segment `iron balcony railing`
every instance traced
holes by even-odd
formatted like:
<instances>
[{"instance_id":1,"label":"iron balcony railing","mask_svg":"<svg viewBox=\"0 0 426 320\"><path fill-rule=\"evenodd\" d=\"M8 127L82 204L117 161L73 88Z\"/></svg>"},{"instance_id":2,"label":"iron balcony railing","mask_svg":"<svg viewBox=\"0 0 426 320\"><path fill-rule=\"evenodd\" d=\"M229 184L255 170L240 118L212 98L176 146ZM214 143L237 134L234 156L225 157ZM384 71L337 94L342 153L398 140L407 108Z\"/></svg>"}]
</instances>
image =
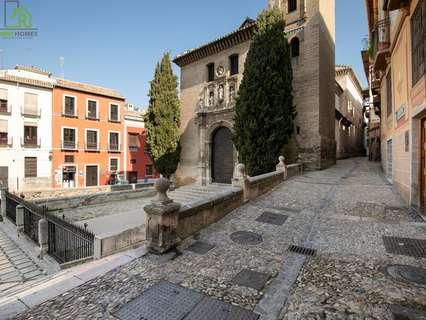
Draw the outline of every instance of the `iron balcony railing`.
<instances>
[{"instance_id":1,"label":"iron balcony railing","mask_svg":"<svg viewBox=\"0 0 426 320\"><path fill-rule=\"evenodd\" d=\"M62 116L65 117L78 118L77 113L75 109L73 110L68 110L65 108L63 108Z\"/></svg>"},{"instance_id":2,"label":"iron balcony railing","mask_svg":"<svg viewBox=\"0 0 426 320\"><path fill-rule=\"evenodd\" d=\"M31 148L37 148L41 146L41 142L40 138L34 137L25 137L21 139L21 146Z\"/></svg>"},{"instance_id":3,"label":"iron balcony railing","mask_svg":"<svg viewBox=\"0 0 426 320\"><path fill-rule=\"evenodd\" d=\"M62 141L61 142L61 148L64 150L76 150L78 146L78 145L77 141L73 140L64 140Z\"/></svg>"},{"instance_id":4,"label":"iron balcony railing","mask_svg":"<svg viewBox=\"0 0 426 320\"><path fill-rule=\"evenodd\" d=\"M120 144L114 143L109 143L108 146L108 151L119 152L120 150Z\"/></svg>"},{"instance_id":5,"label":"iron balcony railing","mask_svg":"<svg viewBox=\"0 0 426 320\"><path fill-rule=\"evenodd\" d=\"M8 137L4 138L0 138L0 147L4 148L5 147L9 147L13 146L13 137Z\"/></svg>"},{"instance_id":6,"label":"iron balcony railing","mask_svg":"<svg viewBox=\"0 0 426 320\"><path fill-rule=\"evenodd\" d=\"M86 142L85 145L85 150L88 151L99 151L99 146L97 142Z\"/></svg>"},{"instance_id":7,"label":"iron balcony railing","mask_svg":"<svg viewBox=\"0 0 426 320\"><path fill-rule=\"evenodd\" d=\"M7 100L6 103L1 102L0 105L0 114L5 115L10 115L11 113L11 105L7 104Z\"/></svg>"},{"instance_id":8,"label":"iron balcony railing","mask_svg":"<svg viewBox=\"0 0 426 320\"><path fill-rule=\"evenodd\" d=\"M378 53L389 48L390 44L390 22L389 18L387 18L377 22L372 34L372 46L371 51L372 49L372 58L375 59Z\"/></svg>"}]
</instances>

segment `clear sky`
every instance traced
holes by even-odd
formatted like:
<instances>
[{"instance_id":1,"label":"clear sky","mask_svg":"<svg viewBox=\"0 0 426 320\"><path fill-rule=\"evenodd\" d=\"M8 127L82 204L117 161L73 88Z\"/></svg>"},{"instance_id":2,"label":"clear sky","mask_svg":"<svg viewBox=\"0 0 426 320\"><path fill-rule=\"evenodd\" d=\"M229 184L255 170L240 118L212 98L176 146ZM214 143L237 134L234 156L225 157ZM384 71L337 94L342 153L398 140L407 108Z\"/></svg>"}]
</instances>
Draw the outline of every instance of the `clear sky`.
<instances>
[{"instance_id":1,"label":"clear sky","mask_svg":"<svg viewBox=\"0 0 426 320\"><path fill-rule=\"evenodd\" d=\"M260 10L266 7L268 0L218 0L211 2L197 0L165 1L129 0L20 0L21 6L29 9L33 16L33 26L38 29L38 36L31 39L0 39L4 68L13 68L16 64L31 65L40 67L60 76L61 72L59 60L61 56L65 58L64 71L67 79L95 84L116 89L126 97L128 101L144 107L148 104L147 94L156 63L165 51L171 50L173 56L235 30L247 16L255 18ZM366 82L360 56L362 40L367 34L367 25L363 0L336 0L336 63L352 65L364 86ZM0 0L0 17L3 17L3 0Z\"/></svg>"}]
</instances>

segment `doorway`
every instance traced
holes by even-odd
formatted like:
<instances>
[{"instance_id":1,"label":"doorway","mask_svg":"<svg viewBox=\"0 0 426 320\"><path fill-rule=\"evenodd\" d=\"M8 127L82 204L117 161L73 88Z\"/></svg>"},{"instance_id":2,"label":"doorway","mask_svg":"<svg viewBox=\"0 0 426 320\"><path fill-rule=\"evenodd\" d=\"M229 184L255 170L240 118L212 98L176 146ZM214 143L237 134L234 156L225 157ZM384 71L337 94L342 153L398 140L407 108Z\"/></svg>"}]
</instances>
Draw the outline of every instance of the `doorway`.
<instances>
[{"instance_id":1,"label":"doorway","mask_svg":"<svg viewBox=\"0 0 426 320\"><path fill-rule=\"evenodd\" d=\"M86 167L86 187L97 186L98 186L98 166L96 165L89 165L87 166Z\"/></svg>"},{"instance_id":2,"label":"doorway","mask_svg":"<svg viewBox=\"0 0 426 320\"><path fill-rule=\"evenodd\" d=\"M216 183L223 183L230 184L232 181L234 165L233 154L233 150L232 133L228 128L224 127L220 127L213 133L212 144L212 157L211 161L212 169L212 181Z\"/></svg>"}]
</instances>

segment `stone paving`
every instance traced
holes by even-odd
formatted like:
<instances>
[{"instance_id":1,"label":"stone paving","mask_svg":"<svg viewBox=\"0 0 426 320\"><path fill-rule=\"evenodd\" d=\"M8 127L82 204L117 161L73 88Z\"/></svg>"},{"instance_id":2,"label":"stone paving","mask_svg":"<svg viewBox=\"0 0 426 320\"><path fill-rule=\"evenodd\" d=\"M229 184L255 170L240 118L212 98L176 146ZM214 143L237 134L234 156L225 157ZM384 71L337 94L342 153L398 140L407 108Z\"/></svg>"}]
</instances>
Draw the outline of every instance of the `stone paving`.
<instances>
[{"instance_id":1,"label":"stone paving","mask_svg":"<svg viewBox=\"0 0 426 320\"><path fill-rule=\"evenodd\" d=\"M393 319L392 311L395 305L426 311L426 288L390 278L384 271L386 264L402 264L426 268L426 258L418 258L389 254L384 247L382 237L389 236L426 239L426 224L413 212L407 209L401 199L383 177L378 164L368 162L364 159L343 160L328 170L307 173L284 182L270 193L236 210L217 223L205 229L193 238L185 240L177 251L162 256L148 255L110 272L20 315L16 319L116 319L113 315L116 310L139 295L148 288L164 280L190 288L214 298L249 310L260 311L259 305L268 306L268 299L275 302L272 306L279 309L275 316L261 314L261 319L287 320L304 319ZM292 244L317 249L317 255L307 259L302 268L296 270L298 275L289 295L284 294L286 289L280 286L279 279L286 279L295 256L286 249ZM230 236L238 231L249 231L260 235L262 242L255 245L235 243ZM257 220L265 211L287 216L284 224L270 224ZM241 274L253 271L263 276L263 282L247 283L241 282ZM198 241L215 246L200 246L208 252L201 254L186 249Z\"/></svg>"},{"instance_id":2,"label":"stone paving","mask_svg":"<svg viewBox=\"0 0 426 320\"><path fill-rule=\"evenodd\" d=\"M43 271L38 264L33 261L21 248L0 229L0 297L15 288L20 287L24 283L33 281L43 277L44 275Z\"/></svg>"}]
</instances>

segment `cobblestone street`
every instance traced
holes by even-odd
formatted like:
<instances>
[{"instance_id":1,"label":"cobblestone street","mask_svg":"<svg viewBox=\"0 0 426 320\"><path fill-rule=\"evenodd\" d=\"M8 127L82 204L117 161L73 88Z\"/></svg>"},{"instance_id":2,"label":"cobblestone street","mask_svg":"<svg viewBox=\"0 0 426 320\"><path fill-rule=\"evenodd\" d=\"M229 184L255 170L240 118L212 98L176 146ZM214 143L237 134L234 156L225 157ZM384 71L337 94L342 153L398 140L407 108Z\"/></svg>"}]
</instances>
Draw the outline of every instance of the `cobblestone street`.
<instances>
[{"instance_id":1,"label":"cobblestone street","mask_svg":"<svg viewBox=\"0 0 426 320\"><path fill-rule=\"evenodd\" d=\"M383 237L393 237L426 240L426 225L420 217L406 207L399 196L385 179L379 165L360 158L341 161L335 166L327 170L307 173L284 182L271 192L237 209L217 223L205 229L195 237L184 241L177 251L161 256L147 255L84 284L52 300L46 302L20 315L15 319L116 319L114 315L118 308L138 296L146 289L163 280L196 290L209 296L260 314L262 319L280 320L315 319L394 319L393 314L405 314L407 308L426 312L426 283L414 285L403 279L394 280L387 271L386 265L408 265L414 267L426 268L426 245L417 247L417 257L387 252ZM290 245L302 246L317 250L314 257L301 256L288 250ZM261 277L248 277L250 281L241 280L243 272L254 271ZM239 231L252 232L251 237L245 238ZM398 240L400 250L406 240Z\"/></svg>"}]
</instances>

